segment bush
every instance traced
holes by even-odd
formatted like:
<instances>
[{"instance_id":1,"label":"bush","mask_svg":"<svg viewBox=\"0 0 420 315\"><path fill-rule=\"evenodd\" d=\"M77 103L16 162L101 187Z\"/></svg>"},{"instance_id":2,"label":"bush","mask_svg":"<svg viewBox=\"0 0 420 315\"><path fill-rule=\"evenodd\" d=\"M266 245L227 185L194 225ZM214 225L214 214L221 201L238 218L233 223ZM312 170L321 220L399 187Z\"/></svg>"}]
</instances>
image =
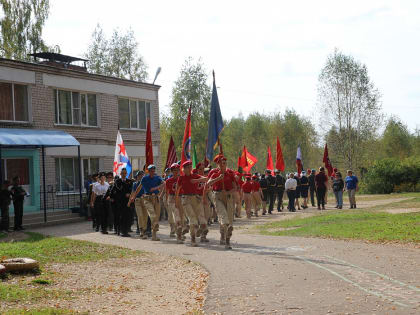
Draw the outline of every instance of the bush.
<instances>
[{"instance_id":1,"label":"bush","mask_svg":"<svg viewBox=\"0 0 420 315\"><path fill-rule=\"evenodd\" d=\"M388 194L394 192L403 192L418 191L420 180L420 158L415 157L411 157L402 160L393 158L380 159L375 161L364 177L362 187L361 186L363 192L375 194Z\"/></svg>"}]
</instances>

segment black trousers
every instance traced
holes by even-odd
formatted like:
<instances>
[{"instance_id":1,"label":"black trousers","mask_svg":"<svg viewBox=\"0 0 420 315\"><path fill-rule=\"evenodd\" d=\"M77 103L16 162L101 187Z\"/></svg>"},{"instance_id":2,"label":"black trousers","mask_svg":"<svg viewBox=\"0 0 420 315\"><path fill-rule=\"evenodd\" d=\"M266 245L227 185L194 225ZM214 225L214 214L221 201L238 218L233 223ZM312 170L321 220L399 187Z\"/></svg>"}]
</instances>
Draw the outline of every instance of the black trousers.
<instances>
[{"instance_id":1,"label":"black trousers","mask_svg":"<svg viewBox=\"0 0 420 315\"><path fill-rule=\"evenodd\" d=\"M295 211L295 205L296 191L294 190L287 190L287 195L289 200L288 207L289 211Z\"/></svg>"},{"instance_id":2,"label":"black trousers","mask_svg":"<svg viewBox=\"0 0 420 315\"><path fill-rule=\"evenodd\" d=\"M120 233L120 210L118 206L115 202L112 202L111 205L112 210L113 214L113 223L115 232L118 234Z\"/></svg>"},{"instance_id":3,"label":"black trousers","mask_svg":"<svg viewBox=\"0 0 420 315\"><path fill-rule=\"evenodd\" d=\"M277 199L277 210L280 211L283 207L283 202L284 190L278 190L276 191Z\"/></svg>"},{"instance_id":4,"label":"black trousers","mask_svg":"<svg viewBox=\"0 0 420 315\"><path fill-rule=\"evenodd\" d=\"M322 205L323 208L325 205L325 199L326 187L318 187L316 192L317 194L317 204L319 208Z\"/></svg>"},{"instance_id":5,"label":"black trousers","mask_svg":"<svg viewBox=\"0 0 420 315\"><path fill-rule=\"evenodd\" d=\"M312 206L315 206L315 197L314 199L316 191L317 190L310 188L310 197Z\"/></svg>"},{"instance_id":6,"label":"black trousers","mask_svg":"<svg viewBox=\"0 0 420 315\"><path fill-rule=\"evenodd\" d=\"M275 192L274 190L269 188L268 191L269 207L268 212L271 213L273 211L275 200L276 199Z\"/></svg>"},{"instance_id":7,"label":"black trousers","mask_svg":"<svg viewBox=\"0 0 420 315\"><path fill-rule=\"evenodd\" d=\"M9 228L9 223L10 225L9 218L9 205L1 205L0 208L1 213L0 230L2 230L7 231Z\"/></svg>"},{"instance_id":8,"label":"black trousers","mask_svg":"<svg viewBox=\"0 0 420 315\"><path fill-rule=\"evenodd\" d=\"M108 208L102 197L98 196L95 198L94 208L96 215L97 220L96 223L96 227L98 230L100 227L102 232L107 231L108 212Z\"/></svg>"},{"instance_id":9,"label":"black trousers","mask_svg":"<svg viewBox=\"0 0 420 315\"><path fill-rule=\"evenodd\" d=\"M269 198L268 189L262 189L263 197L263 201L265 202L269 201Z\"/></svg>"},{"instance_id":10,"label":"black trousers","mask_svg":"<svg viewBox=\"0 0 420 315\"><path fill-rule=\"evenodd\" d=\"M132 212L130 207L127 207L128 199L126 201L125 197L118 205L119 206L118 210L120 214L120 233L123 234L128 234L129 230L131 226L131 222Z\"/></svg>"},{"instance_id":11,"label":"black trousers","mask_svg":"<svg viewBox=\"0 0 420 315\"><path fill-rule=\"evenodd\" d=\"M13 202L14 210L14 229L16 229L22 227L23 209L23 205L24 201L22 200L17 200Z\"/></svg>"}]
</instances>

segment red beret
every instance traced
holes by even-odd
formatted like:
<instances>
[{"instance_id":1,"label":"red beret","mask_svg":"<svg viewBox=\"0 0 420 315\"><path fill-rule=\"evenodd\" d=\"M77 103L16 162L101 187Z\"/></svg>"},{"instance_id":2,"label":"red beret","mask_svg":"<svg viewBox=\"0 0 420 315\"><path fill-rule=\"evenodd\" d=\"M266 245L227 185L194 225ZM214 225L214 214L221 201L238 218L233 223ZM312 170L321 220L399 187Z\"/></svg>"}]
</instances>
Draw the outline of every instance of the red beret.
<instances>
[{"instance_id":1,"label":"red beret","mask_svg":"<svg viewBox=\"0 0 420 315\"><path fill-rule=\"evenodd\" d=\"M219 163L221 161L225 161L227 160L223 155L219 154L217 155L216 155L213 161L216 163Z\"/></svg>"},{"instance_id":2,"label":"red beret","mask_svg":"<svg viewBox=\"0 0 420 315\"><path fill-rule=\"evenodd\" d=\"M189 160L185 161L182 165L183 169L184 168L188 166L191 166L192 164L193 163Z\"/></svg>"},{"instance_id":3,"label":"red beret","mask_svg":"<svg viewBox=\"0 0 420 315\"><path fill-rule=\"evenodd\" d=\"M179 169L180 165L179 167L179 164L175 163L173 163L170 168L173 169Z\"/></svg>"}]
</instances>

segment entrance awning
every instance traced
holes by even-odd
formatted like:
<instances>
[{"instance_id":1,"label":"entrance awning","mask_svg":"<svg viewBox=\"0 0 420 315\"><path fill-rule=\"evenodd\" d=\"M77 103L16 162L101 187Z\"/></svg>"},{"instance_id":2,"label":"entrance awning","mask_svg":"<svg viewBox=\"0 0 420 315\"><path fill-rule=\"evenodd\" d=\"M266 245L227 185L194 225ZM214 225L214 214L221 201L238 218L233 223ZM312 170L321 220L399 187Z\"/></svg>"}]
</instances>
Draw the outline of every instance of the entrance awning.
<instances>
[{"instance_id":1,"label":"entrance awning","mask_svg":"<svg viewBox=\"0 0 420 315\"><path fill-rule=\"evenodd\" d=\"M17 147L26 148L30 147L34 148L45 147L53 147L76 146L80 146L80 143L71 135L63 131L57 130L48 130L26 129L0 128L0 146L4 148L11 147Z\"/></svg>"}]
</instances>

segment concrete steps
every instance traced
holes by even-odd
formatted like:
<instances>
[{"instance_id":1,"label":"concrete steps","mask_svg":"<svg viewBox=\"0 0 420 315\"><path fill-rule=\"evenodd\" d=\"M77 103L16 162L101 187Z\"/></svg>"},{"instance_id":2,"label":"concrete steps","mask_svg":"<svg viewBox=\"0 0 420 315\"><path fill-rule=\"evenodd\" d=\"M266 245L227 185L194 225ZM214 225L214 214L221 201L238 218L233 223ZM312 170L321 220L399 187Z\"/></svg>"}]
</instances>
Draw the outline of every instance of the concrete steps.
<instances>
[{"instance_id":1,"label":"concrete steps","mask_svg":"<svg viewBox=\"0 0 420 315\"><path fill-rule=\"evenodd\" d=\"M59 210L55 211L47 211L47 222L44 222L44 215L43 211L38 212L34 213L24 214L23 219L23 227L28 228L34 228L39 227L56 225L80 222L84 221L86 217L82 217L77 213L73 213L69 210ZM15 217L11 216L10 221L11 228L13 228L14 218Z\"/></svg>"}]
</instances>

